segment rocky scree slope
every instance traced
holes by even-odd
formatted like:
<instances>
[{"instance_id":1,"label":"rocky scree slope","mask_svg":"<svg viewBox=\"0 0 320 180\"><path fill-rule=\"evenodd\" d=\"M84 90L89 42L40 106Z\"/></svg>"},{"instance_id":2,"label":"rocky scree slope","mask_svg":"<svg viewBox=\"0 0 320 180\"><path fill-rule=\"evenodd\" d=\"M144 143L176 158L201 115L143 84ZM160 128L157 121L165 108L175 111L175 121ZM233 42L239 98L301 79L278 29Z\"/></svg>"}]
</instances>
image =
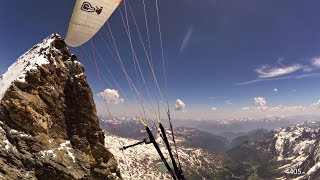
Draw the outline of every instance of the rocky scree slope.
<instances>
[{"instance_id":1,"label":"rocky scree slope","mask_svg":"<svg viewBox=\"0 0 320 180\"><path fill-rule=\"evenodd\" d=\"M0 179L117 179L121 177L114 155L104 147L104 134L100 128L92 93L86 79L83 65L77 61L76 56L71 54L62 38L58 34L53 34L32 48L18 59L0 78Z\"/></svg>"}]
</instances>

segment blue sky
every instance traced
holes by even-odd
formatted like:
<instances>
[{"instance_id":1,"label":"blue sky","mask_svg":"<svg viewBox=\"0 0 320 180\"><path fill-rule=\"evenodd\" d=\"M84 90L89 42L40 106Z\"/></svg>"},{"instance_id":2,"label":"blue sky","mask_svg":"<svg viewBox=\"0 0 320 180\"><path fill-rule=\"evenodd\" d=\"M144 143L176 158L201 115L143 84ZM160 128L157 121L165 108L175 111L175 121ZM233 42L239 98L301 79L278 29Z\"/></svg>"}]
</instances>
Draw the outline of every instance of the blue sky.
<instances>
[{"instance_id":1,"label":"blue sky","mask_svg":"<svg viewBox=\"0 0 320 180\"><path fill-rule=\"evenodd\" d=\"M251 0L204 0L200 1L188 0L159 0L160 13L164 52L166 63L170 107L174 110L174 104L179 97L186 105L185 111L173 112L177 118L196 118L203 119L226 118L251 114L264 116L268 114L315 114L319 111L309 107L320 99L320 57L320 13L318 9L320 2L316 1L303 2L295 0L273 1ZM4 72L19 56L35 44L50 34L56 32L65 37L75 1L65 1L61 0L51 1L29 0L31 1L3 0L0 9L0 73ZM142 87L141 79L136 79L129 46L118 9L108 21L114 34L120 53L131 76L138 87ZM150 32L151 47L156 71L161 89L165 93L161 59L160 46L155 4L155 0L146 0ZM122 73L121 69L105 46L102 37L98 34L93 38L93 42L102 56L104 63L98 60L100 70L109 79L105 65L112 71L120 85L132 101L133 96ZM81 62L85 65L89 82L96 95L103 89L114 88L104 82L101 88L92 59L90 43L86 43L80 48L70 48L73 52L77 54ZM147 85L153 96L157 92L153 85L153 80L137 33L131 17L129 19L134 45L143 71L146 75ZM142 0L130 1L145 43L147 38L145 29ZM263 97L267 103L268 113L261 111L261 103L254 100L258 97ZM126 110L121 103L111 107L113 111L124 114ZM103 111L101 99L95 96L99 108ZM106 25L101 32L102 36L108 34L108 29ZM145 90L141 88L141 92L146 95ZM250 107L249 113L244 107ZM122 3L121 8L124 13L124 7Z\"/></svg>"}]
</instances>

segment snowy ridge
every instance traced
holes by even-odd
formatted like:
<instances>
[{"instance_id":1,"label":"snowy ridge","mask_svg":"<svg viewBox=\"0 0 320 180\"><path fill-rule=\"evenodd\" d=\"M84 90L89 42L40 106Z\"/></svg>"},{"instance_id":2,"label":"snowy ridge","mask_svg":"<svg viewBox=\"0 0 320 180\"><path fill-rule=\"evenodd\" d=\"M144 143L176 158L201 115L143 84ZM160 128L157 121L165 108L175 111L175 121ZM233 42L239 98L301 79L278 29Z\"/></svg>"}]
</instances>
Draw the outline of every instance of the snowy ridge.
<instances>
[{"instance_id":1,"label":"snowy ridge","mask_svg":"<svg viewBox=\"0 0 320 180\"><path fill-rule=\"evenodd\" d=\"M144 144L132 147L125 150L123 152L118 149L125 145L130 145L138 142L136 139L124 138L105 133L105 145L115 156L118 161L119 166L124 179L135 179L148 180L152 179L157 180L172 179L168 173L164 172L165 168L161 161L157 152L152 144ZM208 177L213 178L228 179L233 176L235 177L240 176L232 172L240 166L219 153L211 153L200 148L179 145L177 149L184 174L187 179L208 179ZM159 135L156 140L160 146L162 152L163 152L169 163L171 162L167 151ZM177 137L176 141L180 144L184 142L186 139ZM183 133L189 134L194 132L190 131L186 131Z\"/></svg>"},{"instance_id":2,"label":"snowy ridge","mask_svg":"<svg viewBox=\"0 0 320 180\"><path fill-rule=\"evenodd\" d=\"M277 155L277 159L281 165L277 169L284 172L290 169L302 169L303 175L295 178L300 179L306 178L319 173L320 169L320 158L319 135L319 124L314 122L310 122L308 123L302 123L295 126L290 126L286 128L281 128L276 130L274 135L275 139L275 147Z\"/></svg>"},{"instance_id":3,"label":"snowy ridge","mask_svg":"<svg viewBox=\"0 0 320 180\"><path fill-rule=\"evenodd\" d=\"M115 136L106 136L105 138L106 146L114 155L118 161L120 169L121 169L122 175L124 179L130 179L130 173L133 179L141 179L145 180L152 179L156 179L160 180L165 179L170 180L171 178L169 174L160 171L159 169L155 168L157 163L161 162L158 157L158 155L155 149L152 144L147 144L149 145L144 144L130 148L122 152L125 154L125 159L120 149L123 145L129 145L138 142L137 140L117 137ZM127 163L130 169L127 169ZM163 147L162 150L166 150ZM167 158L167 154L166 155Z\"/></svg>"},{"instance_id":4,"label":"snowy ridge","mask_svg":"<svg viewBox=\"0 0 320 180\"><path fill-rule=\"evenodd\" d=\"M313 144L316 140L316 135L317 137L318 130L317 126L312 126L313 124L316 125L316 123L312 122L308 123L302 123L295 126L290 126L286 128L280 128L276 130L275 131L274 136L276 140L275 147L278 153L278 160L283 160L284 144L285 143L296 144L294 148L294 150L300 154L302 154L303 148L305 148L309 145ZM307 133L309 137L301 137Z\"/></svg>"},{"instance_id":5,"label":"snowy ridge","mask_svg":"<svg viewBox=\"0 0 320 180\"><path fill-rule=\"evenodd\" d=\"M17 59L16 62L11 65L7 70L0 78L0 98L1 100L7 90L14 81L26 82L25 81L26 72L27 72L40 66L44 64L48 64L49 62L44 56L43 54L39 54L40 50L50 46L50 43L55 39L51 38L55 35L51 35L35 46L29 50L24 54ZM48 52L49 48L47 48Z\"/></svg>"},{"instance_id":6,"label":"snowy ridge","mask_svg":"<svg viewBox=\"0 0 320 180\"><path fill-rule=\"evenodd\" d=\"M275 178L278 179L319 179L320 175L320 135L320 122L306 122L295 125L277 129L266 133L261 137L252 137L249 141L245 142L241 145L241 149L235 149L230 153L237 156L233 156L241 159L243 155L245 161L247 158L255 162L260 162L260 171L271 172L267 174L258 174L263 176L262 179L268 177L271 179ZM269 164L266 167L263 163ZM250 154L254 154L254 156L250 156Z\"/></svg>"},{"instance_id":7,"label":"snowy ridge","mask_svg":"<svg viewBox=\"0 0 320 180\"><path fill-rule=\"evenodd\" d=\"M168 180L172 179L168 173L161 171L158 167L161 161L157 152L152 144L145 144L126 149L124 152L125 158L122 153L119 149L121 147L120 144L127 145L132 144L137 142L137 140L112 136L106 136L105 140L106 142L106 146L116 157L118 159L122 174L125 179L130 179L130 172L133 179L139 179L150 180L148 179L162 180L166 179ZM206 164L214 163L217 168L224 168L221 164L221 162L215 162L213 158L210 158L210 155L204 152L203 150L195 148L179 148L178 150L179 156L182 162L189 166L197 168L205 168L210 171L214 171L215 170L211 167L206 166ZM161 149L167 159L168 159L168 154L166 149L162 144ZM126 168L128 163L129 170ZM186 159L189 161L186 164Z\"/></svg>"}]
</instances>

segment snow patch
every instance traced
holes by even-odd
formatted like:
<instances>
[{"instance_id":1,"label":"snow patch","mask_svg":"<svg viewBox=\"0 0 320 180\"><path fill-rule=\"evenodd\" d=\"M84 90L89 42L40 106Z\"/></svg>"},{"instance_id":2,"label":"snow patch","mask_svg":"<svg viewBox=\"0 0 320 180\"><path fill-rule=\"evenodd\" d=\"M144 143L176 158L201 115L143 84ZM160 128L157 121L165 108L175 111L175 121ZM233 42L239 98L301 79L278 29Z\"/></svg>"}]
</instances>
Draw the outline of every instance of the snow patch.
<instances>
[{"instance_id":1,"label":"snow patch","mask_svg":"<svg viewBox=\"0 0 320 180\"><path fill-rule=\"evenodd\" d=\"M43 157L52 155L54 159L55 157L56 159L56 154L52 151L54 150L44 150L46 151L41 151L39 152L42 156Z\"/></svg>"},{"instance_id":2,"label":"snow patch","mask_svg":"<svg viewBox=\"0 0 320 180\"><path fill-rule=\"evenodd\" d=\"M7 150L5 151L8 151L12 149L13 151L17 151L16 147L11 144L8 140L7 138L6 140L2 141L5 143L5 147L3 147Z\"/></svg>"},{"instance_id":3,"label":"snow patch","mask_svg":"<svg viewBox=\"0 0 320 180\"><path fill-rule=\"evenodd\" d=\"M59 150L63 150L63 149L67 151L68 155L72 158L73 162L75 162L75 157L71 151L69 151L73 148L67 146L70 146L70 141L66 141L65 143L61 143L59 148L57 149Z\"/></svg>"},{"instance_id":4,"label":"snow patch","mask_svg":"<svg viewBox=\"0 0 320 180\"><path fill-rule=\"evenodd\" d=\"M40 66L44 65L45 64L49 64L50 63L46 58L45 59L43 55L42 55L38 57L36 61L36 64Z\"/></svg>"},{"instance_id":5,"label":"snow patch","mask_svg":"<svg viewBox=\"0 0 320 180\"><path fill-rule=\"evenodd\" d=\"M161 171L157 165L162 163L156 150L152 144L143 144L131 147L123 151L118 149L125 145L129 145L138 142L137 140L133 139L119 137L111 135L105 134L105 145L114 155L117 160L123 176L124 176L124 179L130 179L129 170L131 174L133 179L149 180L150 179L167 180L172 179L169 173ZM187 148L180 145L178 149L179 158L182 164L187 164L198 169L195 171L215 171L218 169L225 170L221 163L218 165L217 159L201 149L197 148ZM166 148L160 136L159 135L156 139L166 159L170 159ZM176 141L184 141L179 138L176 138ZM126 169L130 166L130 170ZM216 167L213 170L212 166ZM207 177L201 177L205 179Z\"/></svg>"},{"instance_id":6,"label":"snow patch","mask_svg":"<svg viewBox=\"0 0 320 180\"><path fill-rule=\"evenodd\" d=\"M309 175L317 171L318 169L319 171L320 166L320 162L317 162L312 168L311 167L307 173Z\"/></svg>"},{"instance_id":7,"label":"snow patch","mask_svg":"<svg viewBox=\"0 0 320 180\"><path fill-rule=\"evenodd\" d=\"M319 143L317 139L317 134L319 130L319 125L315 123L305 122L307 123L302 123L295 126L290 126L286 128L281 128L277 129L274 137L276 141L275 144L275 148L278 154L277 160L284 164L276 169L283 171L290 169L300 169L303 164L310 162L310 157L312 157L314 162L317 162L312 166L305 172L305 174L295 178L296 180L303 179L307 177L315 175L320 170L319 153L319 149L317 145L315 145Z\"/></svg>"},{"instance_id":8,"label":"snow patch","mask_svg":"<svg viewBox=\"0 0 320 180\"><path fill-rule=\"evenodd\" d=\"M10 133L18 133L18 131L13 129L12 130L11 128Z\"/></svg>"},{"instance_id":9,"label":"snow patch","mask_svg":"<svg viewBox=\"0 0 320 180\"><path fill-rule=\"evenodd\" d=\"M23 132L18 131L14 129L12 129L8 132L11 134L16 134L20 136L21 137L31 137L31 135L29 135Z\"/></svg>"},{"instance_id":10,"label":"snow patch","mask_svg":"<svg viewBox=\"0 0 320 180\"><path fill-rule=\"evenodd\" d=\"M77 78L78 78L84 75L84 73L80 73L80 74L74 76Z\"/></svg>"},{"instance_id":11,"label":"snow patch","mask_svg":"<svg viewBox=\"0 0 320 180\"><path fill-rule=\"evenodd\" d=\"M51 42L54 40L51 36L46 39L32 48L24 54L18 58L16 62L11 65L7 70L0 78L0 99L2 99L5 93L12 83L15 81L25 82L25 77L27 72L33 69L36 69L38 65L39 66L46 64L50 63L49 62L43 55L39 55L40 49L46 48L50 46Z\"/></svg>"},{"instance_id":12,"label":"snow patch","mask_svg":"<svg viewBox=\"0 0 320 180\"><path fill-rule=\"evenodd\" d=\"M70 142L68 139L66 142L59 144L61 145L57 148L49 149L50 150L45 150L38 152L43 156L41 157L53 155L54 159L56 156L57 155L53 152L60 150L58 151L63 151L63 150L67 151L68 156L73 160L74 163L75 161L75 157L71 151L72 148L68 146L71 146ZM53 140L49 139L49 143L53 142L51 141Z\"/></svg>"}]
</instances>

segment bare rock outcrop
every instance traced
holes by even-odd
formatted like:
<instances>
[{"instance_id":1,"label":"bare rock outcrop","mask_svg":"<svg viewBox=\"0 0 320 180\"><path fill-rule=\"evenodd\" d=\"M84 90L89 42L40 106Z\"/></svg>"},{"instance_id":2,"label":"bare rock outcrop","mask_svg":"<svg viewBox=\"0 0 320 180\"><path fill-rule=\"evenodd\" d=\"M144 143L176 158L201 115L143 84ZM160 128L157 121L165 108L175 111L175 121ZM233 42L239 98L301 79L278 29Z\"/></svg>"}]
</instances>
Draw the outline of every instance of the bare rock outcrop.
<instances>
[{"instance_id":1,"label":"bare rock outcrop","mask_svg":"<svg viewBox=\"0 0 320 180\"><path fill-rule=\"evenodd\" d=\"M121 177L115 158L104 146L104 134L100 128L92 93L87 81L83 65L77 61L77 57L68 50L62 38L58 34L53 34L21 56L0 78L0 179L11 179L120 179Z\"/></svg>"}]
</instances>

